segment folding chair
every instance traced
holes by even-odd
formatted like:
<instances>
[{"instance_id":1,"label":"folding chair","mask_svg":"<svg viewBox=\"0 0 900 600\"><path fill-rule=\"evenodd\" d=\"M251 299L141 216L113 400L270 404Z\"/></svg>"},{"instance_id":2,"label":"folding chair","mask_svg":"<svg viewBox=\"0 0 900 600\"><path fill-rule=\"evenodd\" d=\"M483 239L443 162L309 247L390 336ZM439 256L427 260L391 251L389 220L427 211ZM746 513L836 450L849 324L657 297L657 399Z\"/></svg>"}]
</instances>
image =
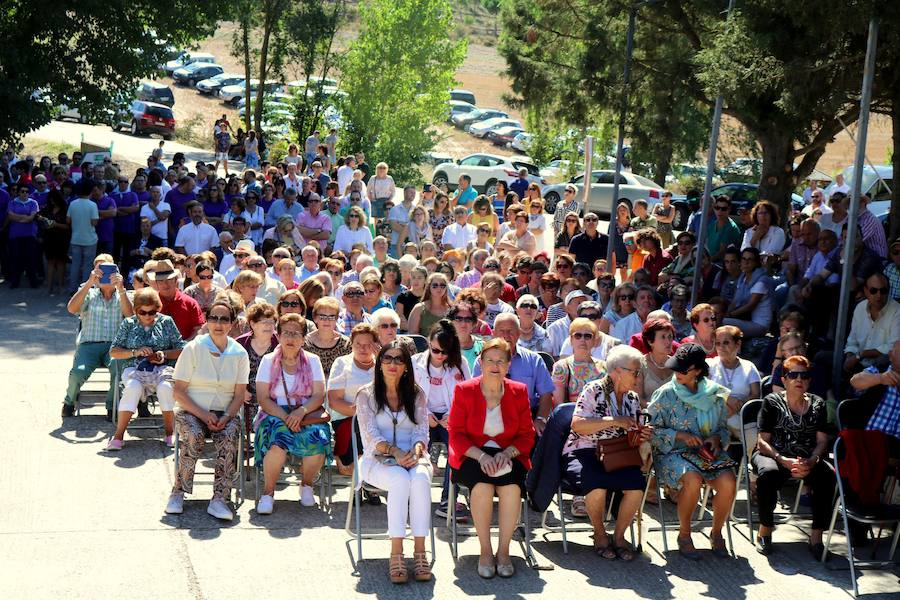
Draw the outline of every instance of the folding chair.
<instances>
[{"instance_id":1,"label":"folding chair","mask_svg":"<svg viewBox=\"0 0 900 600\"><path fill-rule=\"evenodd\" d=\"M112 419L113 426L117 427L118 420L119 404L121 399L123 384L121 380L122 374L124 370L124 361L113 359L111 363L110 369L114 379ZM141 417L134 413L128 426L128 430L157 430L164 426L161 414L152 415L148 417ZM155 394L150 394L145 400L149 409L159 404Z\"/></svg>"},{"instance_id":2,"label":"folding chair","mask_svg":"<svg viewBox=\"0 0 900 600\"><path fill-rule=\"evenodd\" d=\"M548 371L552 373L554 365L556 361L549 353L545 352L537 352L543 361Z\"/></svg>"},{"instance_id":3,"label":"folding chair","mask_svg":"<svg viewBox=\"0 0 900 600\"><path fill-rule=\"evenodd\" d=\"M429 349L429 343L426 337L416 334L405 334L400 337L404 337L412 340L415 345L417 352L423 352Z\"/></svg>"},{"instance_id":4,"label":"folding chair","mask_svg":"<svg viewBox=\"0 0 900 600\"><path fill-rule=\"evenodd\" d=\"M877 507L863 507L854 502L848 502L845 486L840 470L840 458L844 457L848 449L842 438L838 437L835 441L833 449L835 461L834 465L838 491L838 498L835 505L821 561L824 563L827 559L838 513L842 516L847 547L847 559L849 563L853 597L857 597L859 593L856 572L857 568L876 569L886 568L891 569L895 567L893 559L900 537L900 506L885 504L882 500ZM871 525L893 525L895 531L893 537L888 561L859 561L855 559L852 538L849 525L850 521Z\"/></svg>"},{"instance_id":5,"label":"folding chair","mask_svg":"<svg viewBox=\"0 0 900 600\"><path fill-rule=\"evenodd\" d=\"M76 416L80 417L82 408L88 408L101 404L105 407L106 400L108 391L113 382L114 376L113 374L114 366L119 361L111 360L109 367L97 367L94 371L89 379L82 385L75 402Z\"/></svg>"},{"instance_id":6,"label":"folding chair","mask_svg":"<svg viewBox=\"0 0 900 600\"><path fill-rule=\"evenodd\" d=\"M881 400L882 399L872 395L868 395L860 398L845 399L838 403L836 411L837 426L839 431L846 429L865 429Z\"/></svg>"},{"instance_id":7,"label":"folding chair","mask_svg":"<svg viewBox=\"0 0 900 600\"><path fill-rule=\"evenodd\" d=\"M353 415L351 425L353 434L351 436L354 467L349 489L351 496L348 502L347 516L345 522L345 530L349 536L357 541L357 560L363 560L362 539L379 540L386 540L391 539L386 531L363 530L361 523L361 496L363 490L387 497L388 492L360 480L359 471L359 446L356 435L357 427L357 416ZM430 530L430 538L432 563L435 557L435 540L434 523L432 518ZM355 525L351 528L351 519ZM351 560L354 558L351 551ZM354 570L357 564L354 562ZM450 512L455 514L455 510Z\"/></svg>"},{"instance_id":8,"label":"folding chair","mask_svg":"<svg viewBox=\"0 0 900 600\"><path fill-rule=\"evenodd\" d=\"M232 487L235 494L235 498L234 503L236 507L243 503L244 495L243 491L244 473L244 433L241 411L234 417L238 422L240 434L240 438L237 445L236 459L236 469L232 481ZM174 463L177 471L180 458L181 445L180 438L176 429L174 440ZM197 475L214 475L214 471L210 470L202 471L195 468L195 481ZM204 447L208 446L211 442L211 437L206 435ZM203 459L201 458L198 462L198 466Z\"/></svg>"},{"instance_id":9,"label":"folding chair","mask_svg":"<svg viewBox=\"0 0 900 600\"><path fill-rule=\"evenodd\" d=\"M275 486L281 484L287 487L302 487L302 459L293 456L288 454L284 465ZM332 485L331 461L327 457L316 479L319 488L320 508L325 511L330 503L330 492ZM258 505L262 490L260 482L264 477L263 462L256 463L254 456L253 474L254 478L254 502ZM293 481L289 478L294 475Z\"/></svg>"}]
</instances>

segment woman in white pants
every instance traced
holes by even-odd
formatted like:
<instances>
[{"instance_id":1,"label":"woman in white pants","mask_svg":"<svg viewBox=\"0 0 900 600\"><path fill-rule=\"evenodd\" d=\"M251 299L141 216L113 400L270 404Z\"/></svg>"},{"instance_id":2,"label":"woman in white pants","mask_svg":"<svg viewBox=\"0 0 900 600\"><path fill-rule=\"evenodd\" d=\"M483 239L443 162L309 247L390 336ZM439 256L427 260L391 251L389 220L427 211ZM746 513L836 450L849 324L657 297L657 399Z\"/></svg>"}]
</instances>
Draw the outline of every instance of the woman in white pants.
<instances>
[{"instance_id":1,"label":"woman in white pants","mask_svg":"<svg viewBox=\"0 0 900 600\"><path fill-rule=\"evenodd\" d=\"M135 293L133 300L134 315L122 321L110 351L110 358L125 361L121 377L123 387L118 406L117 430L106 448L111 451L122 450L124 434L132 415L136 411L139 402L145 400L147 395L155 392L162 411L167 446L173 447L174 411L175 402L172 381L173 367L182 350L184 343L173 319L159 313L162 307L158 293L151 288L143 288Z\"/></svg>"},{"instance_id":2,"label":"woman in white pants","mask_svg":"<svg viewBox=\"0 0 900 600\"><path fill-rule=\"evenodd\" d=\"M409 578L403 555L403 540L408 520L414 539L414 578L418 581L429 581L433 577L425 549L425 538L431 527L431 483L433 472L427 450L429 431L426 396L415 382L411 356L405 346L395 340L382 347L376 359L374 382L359 389L356 399L358 421L363 443L364 454L360 460L360 482L364 481L387 491L388 531L392 545L389 566L390 580L395 583L405 583Z\"/></svg>"}]
</instances>

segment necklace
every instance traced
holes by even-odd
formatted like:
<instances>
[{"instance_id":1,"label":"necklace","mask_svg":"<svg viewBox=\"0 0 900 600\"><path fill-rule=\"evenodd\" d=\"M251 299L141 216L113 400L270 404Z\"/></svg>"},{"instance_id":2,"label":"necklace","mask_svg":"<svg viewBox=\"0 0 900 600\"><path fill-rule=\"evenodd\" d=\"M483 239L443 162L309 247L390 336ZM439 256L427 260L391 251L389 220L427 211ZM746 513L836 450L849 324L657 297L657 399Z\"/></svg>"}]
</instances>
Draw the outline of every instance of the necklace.
<instances>
[{"instance_id":1,"label":"necklace","mask_svg":"<svg viewBox=\"0 0 900 600\"><path fill-rule=\"evenodd\" d=\"M733 368L729 369L725 366L724 362L720 357L719 364L719 369L723 379L724 379L726 385L730 390L732 387L732 382L736 371L740 366L740 362Z\"/></svg>"},{"instance_id":2,"label":"necklace","mask_svg":"<svg viewBox=\"0 0 900 600\"><path fill-rule=\"evenodd\" d=\"M801 427L804 415L807 413L810 405L807 395L803 394L803 405L802 412L796 413L791 406L785 395L785 400L787 407L787 415L790 422L795 428Z\"/></svg>"},{"instance_id":3,"label":"necklace","mask_svg":"<svg viewBox=\"0 0 900 600\"><path fill-rule=\"evenodd\" d=\"M649 353L646 355L648 360L656 369L661 371L665 371L667 369L662 365L661 365L653 358L652 353Z\"/></svg>"}]
</instances>

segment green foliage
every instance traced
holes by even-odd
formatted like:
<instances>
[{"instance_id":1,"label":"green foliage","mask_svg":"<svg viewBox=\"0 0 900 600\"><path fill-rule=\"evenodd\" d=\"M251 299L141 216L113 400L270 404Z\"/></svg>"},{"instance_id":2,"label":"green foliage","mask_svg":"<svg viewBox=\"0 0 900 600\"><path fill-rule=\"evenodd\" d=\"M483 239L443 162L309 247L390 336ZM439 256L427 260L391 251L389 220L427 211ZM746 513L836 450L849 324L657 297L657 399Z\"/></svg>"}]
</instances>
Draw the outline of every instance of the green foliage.
<instances>
[{"instance_id":1,"label":"green foliage","mask_svg":"<svg viewBox=\"0 0 900 600\"><path fill-rule=\"evenodd\" d=\"M193 147L204 148L210 147L213 141L208 122L202 113L194 112L190 117L180 120L175 131L175 139L179 142Z\"/></svg>"},{"instance_id":2,"label":"green foliage","mask_svg":"<svg viewBox=\"0 0 900 600\"><path fill-rule=\"evenodd\" d=\"M169 59L167 45L182 48L212 33L216 17L228 15L228 3L218 0L199 3L187 0L173 0L161 3L144 0L81 0L77 2L58 2L7 0L0 11L0 92L0 141L10 141L50 121L53 108L62 103L78 108L82 115L99 120L105 109L113 108L121 102L121 96L131 96L139 80L155 74L160 64ZM41 100L32 94L38 90Z\"/></svg>"},{"instance_id":3,"label":"green foliage","mask_svg":"<svg viewBox=\"0 0 900 600\"><path fill-rule=\"evenodd\" d=\"M274 164L280 163L287 156L290 143L288 139L281 139L269 145L268 150L268 155L267 159Z\"/></svg>"},{"instance_id":4,"label":"green foliage","mask_svg":"<svg viewBox=\"0 0 900 600\"><path fill-rule=\"evenodd\" d=\"M370 163L387 162L395 179L399 183L418 181L421 175L415 167L423 154L433 148L437 138L434 126L446 119L449 90L454 86L454 73L464 59L466 48L465 41L453 42L446 35L454 26L450 0L369 0L360 10L361 19L360 34L340 61L343 88L349 95L340 102L343 121L340 152L365 151Z\"/></svg>"}]
</instances>

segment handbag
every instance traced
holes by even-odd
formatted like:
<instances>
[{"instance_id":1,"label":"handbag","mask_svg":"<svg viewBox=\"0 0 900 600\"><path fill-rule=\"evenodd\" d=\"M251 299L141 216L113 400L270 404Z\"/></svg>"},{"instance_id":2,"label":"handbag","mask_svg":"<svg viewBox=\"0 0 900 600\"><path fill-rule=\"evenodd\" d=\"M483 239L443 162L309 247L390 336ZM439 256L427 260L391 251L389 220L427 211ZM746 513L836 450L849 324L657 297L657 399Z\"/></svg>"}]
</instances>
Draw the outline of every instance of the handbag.
<instances>
[{"instance_id":1,"label":"handbag","mask_svg":"<svg viewBox=\"0 0 900 600\"><path fill-rule=\"evenodd\" d=\"M631 444L631 436L626 434L613 438L598 441L596 448L596 453L598 461L603 465L605 471L609 473L614 472L629 467L639 467L643 464L638 447Z\"/></svg>"},{"instance_id":2,"label":"handbag","mask_svg":"<svg viewBox=\"0 0 900 600\"><path fill-rule=\"evenodd\" d=\"M301 427L317 424L330 422L330 414L323 406L318 409L307 412L301 422ZM282 371L282 376L281 381L285 396L290 405L290 395L287 388L285 380L284 371Z\"/></svg>"},{"instance_id":3,"label":"handbag","mask_svg":"<svg viewBox=\"0 0 900 600\"><path fill-rule=\"evenodd\" d=\"M702 472L711 472L728 468L732 469L736 467L737 463L726 455L716 455L709 451L701 453L701 451L690 449L682 452L680 455L692 465Z\"/></svg>"}]
</instances>

